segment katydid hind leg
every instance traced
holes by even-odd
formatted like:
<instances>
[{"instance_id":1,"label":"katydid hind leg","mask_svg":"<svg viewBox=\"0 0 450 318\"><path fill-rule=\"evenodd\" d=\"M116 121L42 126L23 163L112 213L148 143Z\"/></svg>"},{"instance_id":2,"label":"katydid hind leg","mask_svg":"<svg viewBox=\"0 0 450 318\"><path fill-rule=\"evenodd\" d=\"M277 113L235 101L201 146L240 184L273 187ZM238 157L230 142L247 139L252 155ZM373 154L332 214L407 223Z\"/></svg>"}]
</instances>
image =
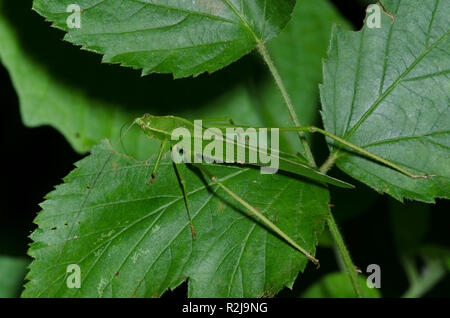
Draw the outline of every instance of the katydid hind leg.
<instances>
[{"instance_id":1,"label":"katydid hind leg","mask_svg":"<svg viewBox=\"0 0 450 318\"><path fill-rule=\"evenodd\" d=\"M291 238L258 210L251 205L227 187L215 176L208 171L203 165L199 164L192 164L196 167L206 175L216 184L226 192L248 210L251 214L257 218L266 226L282 238L288 243L296 249L303 254L317 266L319 267L319 261L306 250L299 245Z\"/></svg>"}]
</instances>

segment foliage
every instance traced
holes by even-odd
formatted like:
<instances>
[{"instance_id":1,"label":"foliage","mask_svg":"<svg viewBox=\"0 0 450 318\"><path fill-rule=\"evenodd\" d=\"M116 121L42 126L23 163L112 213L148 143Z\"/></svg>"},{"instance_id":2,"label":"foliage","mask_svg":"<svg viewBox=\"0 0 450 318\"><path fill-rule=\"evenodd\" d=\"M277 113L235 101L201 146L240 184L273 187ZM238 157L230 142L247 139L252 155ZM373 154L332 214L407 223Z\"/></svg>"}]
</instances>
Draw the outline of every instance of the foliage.
<instances>
[{"instance_id":1,"label":"foliage","mask_svg":"<svg viewBox=\"0 0 450 318\"><path fill-rule=\"evenodd\" d=\"M66 21L74 13L66 10L73 1L34 0L33 8L65 34L63 42L58 41L61 31L50 30L36 14L24 11L30 4L0 0L0 59L9 72L20 101L22 119L28 127L50 125L62 133L76 151L90 154L44 199L28 254L33 257L23 297L157 297L187 281L189 297L273 297L284 287L292 287L309 260L256 219L213 180L191 165L182 165L177 173L167 152L162 160L156 177L151 175L159 144L136 129L122 131L128 121L145 112L176 115L191 119L229 116L239 124L253 126L289 126L298 119L287 117L297 111L303 124L312 125L318 116L316 105L320 87L321 112L325 133L338 136L326 139L330 153L324 165L307 167L327 174L335 163L341 171L380 193L386 193L399 201L409 199L431 203L450 196L449 79L450 53L448 18L450 6L444 1L387 0L373 8L380 13L379 26L373 26L374 16L370 10L362 30L349 33L347 23L326 0L268 0L126 1L79 0L82 28L70 28ZM218 164L203 164L219 181L259 211L314 256L321 237L323 246L338 246L338 261L346 270L323 276L304 292L302 297L381 297L378 290L365 288L365 278L357 276L348 252L330 211L341 212L338 220L357 216L377 199L372 191L356 199L305 178L286 174L262 175L256 167ZM449 258L445 248L423 244L429 229L430 206L391 204L391 223L398 254L411 285L404 297L421 297L445 276ZM282 135L281 149L294 154L310 150L293 134ZM74 263L82 268L81 289L66 288L67 266ZM181 176L186 182L186 192L197 236L193 239L183 197ZM339 138L391 162L390 167L335 140ZM420 256L426 266L421 276L413 262ZM143 79L136 72L108 64L118 64L142 71ZM337 209L330 203L330 192L337 195ZM259 51L268 68L264 68L258 55L249 52ZM101 56L79 51L73 44ZM408 228L403 225L404 218L411 218ZM327 222L331 231L322 233ZM25 23L19 27L14 23L19 19ZM332 21L342 24L331 29ZM407 176L401 169L418 177Z\"/></svg>"}]
</instances>

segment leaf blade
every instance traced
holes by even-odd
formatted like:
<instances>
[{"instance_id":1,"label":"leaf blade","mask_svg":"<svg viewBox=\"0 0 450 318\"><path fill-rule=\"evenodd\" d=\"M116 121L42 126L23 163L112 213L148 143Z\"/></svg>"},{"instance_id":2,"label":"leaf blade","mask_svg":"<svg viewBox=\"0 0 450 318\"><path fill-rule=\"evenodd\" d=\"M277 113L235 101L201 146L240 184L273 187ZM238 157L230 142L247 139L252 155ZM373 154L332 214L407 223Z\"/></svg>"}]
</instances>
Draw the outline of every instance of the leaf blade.
<instances>
[{"instance_id":1,"label":"leaf blade","mask_svg":"<svg viewBox=\"0 0 450 318\"><path fill-rule=\"evenodd\" d=\"M285 107L278 89L267 74L260 74L260 66L255 56L249 56L224 70L209 76L174 81L167 76L155 75L141 78L132 70L100 64L96 55L89 54L61 41L61 32L50 30L39 15L29 10L32 1L10 2L0 0L0 37L2 44L0 48L0 59L8 71L19 98L22 120L27 127L49 125L60 131L77 152L84 153L105 138L110 139L115 148L119 150L120 127L130 120L145 113L161 114L174 113L191 119L229 116L244 125L273 126L285 126L290 124L288 120L283 120L279 115L285 113ZM317 108L316 99L321 71L320 58L316 53L325 54L332 22L344 23L342 19L327 1L305 0L297 4L292 20L282 34L268 43L268 48L282 76L304 124L313 124L312 114ZM128 152L143 160L147 154L143 149L156 149L157 145L149 145L149 141L132 130L124 141ZM293 147L288 147L281 139L282 149L298 150L298 138L292 134L286 134ZM253 77L258 78L257 83L252 82ZM229 78L236 79L231 85ZM14 21L23 21L20 25Z\"/></svg>"},{"instance_id":2,"label":"leaf blade","mask_svg":"<svg viewBox=\"0 0 450 318\"><path fill-rule=\"evenodd\" d=\"M235 297L273 295L285 285L292 285L299 271L305 269L307 259L282 240L271 234L240 210L232 200L210 183L205 184L196 173L182 166L182 172L187 182L191 210L198 239L193 243L180 188L169 159L164 160L154 184L146 185L151 173L151 164L140 163L115 153L105 143L93 149L93 154L77 164L78 168L65 179L65 183L48 195L35 222L39 224L39 229L32 234L33 243L29 252L34 258L24 296L89 297L158 297L169 288L174 288L189 277L189 296ZM263 176L256 170L208 164L208 169L216 175L232 190L264 213L280 228L310 251L314 251L318 233L322 230L328 207L328 192L325 188L282 176ZM82 288L77 291L65 288L66 264L79 264L82 271ZM57 279L55 284L49 283Z\"/></svg>"},{"instance_id":3,"label":"leaf blade","mask_svg":"<svg viewBox=\"0 0 450 318\"><path fill-rule=\"evenodd\" d=\"M322 117L327 130L361 147L420 175L426 174L439 176L427 179L413 179L361 157L346 152L336 161L339 168L380 192L385 192L400 200L408 198L432 203L436 197L448 198L450 192L449 183L450 172L445 162L450 156L449 150L448 109L448 71L450 67L448 31L445 15L450 9L446 3L437 1L427 2L414 1L404 2L391 0L385 3L386 8L396 15L393 24L390 15L381 12L381 29L371 29L366 25L359 33L351 33L335 30L331 44L328 59L324 67L324 84L320 87L323 107Z\"/></svg>"},{"instance_id":4,"label":"leaf blade","mask_svg":"<svg viewBox=\"0 0 450 318\"><path fill-rule=\"evenodd\" d=\"M211 73L231 63L250 51L259 43L270 39L280 32L289 19L296 2L289 0L278 1L270 0L261 1L213 0L183 1L171 2L156 0L122 2L113 0L108 2L87 0L80 1L82 26L78 29L69 29L66 23L69 13L65 12L69 2L34 0L34 9L53 22L58 27L68 32L65 39L84 48L104 55L103 62L118 63L143 70L144 75L152 73L172 73L177 78L200 74L206 71Z\"/></svg>"}]
</instances>

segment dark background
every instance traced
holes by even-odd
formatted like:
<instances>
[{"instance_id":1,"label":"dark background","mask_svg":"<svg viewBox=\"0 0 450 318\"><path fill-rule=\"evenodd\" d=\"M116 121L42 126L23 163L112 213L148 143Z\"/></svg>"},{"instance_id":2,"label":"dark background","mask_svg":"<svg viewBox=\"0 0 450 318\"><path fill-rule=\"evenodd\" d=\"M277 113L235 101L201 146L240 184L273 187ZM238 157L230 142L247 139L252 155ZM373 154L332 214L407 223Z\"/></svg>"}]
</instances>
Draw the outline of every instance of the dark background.
<instances>
[{"instance_id":1,"label":"dark background","mask_svg":"<svg viewBox=\"0 0 450 318\"><path fill-rule=\"evenodd\" d=\"M5 69L0 64L1 104L1 147L2 151L1 162L3 191L1 191L2 209L0 216L0 255L25 256L30 241L28 237L35 227L32 222L39 210L39 203L43 201L43 197L73 169L73 163L83 157L73 151L61 134L49 127L43 127L30 129L23 126L20 116L17 96ZM398 297L407 289L408 285L404 272L398 258L398 252L395 245L390 224L389 207L392 200L386 196L377 196L369 193L369 197L373 197L374 203L362 213L352 216L336 215L347 244L358 266L365 269L368 264L376 263L382 265L382 292L384 297ZM450 221L449 206L447 201L438 201L436 205L431 205L431 229L426 237L426 243L444 246L450 246L448 231ZM321 260L321 271L316 271L309 267L296 284L293 291L285 290L280 293L281 298L295 296L319 277L328 272L337 271L337 266L333 250L329 248L319 248L318 254ZM362 26L365 4L358 0L332 1L345 17L358 29ZM450 278L448 274L427 296L450 296ZM165 293L164 297L185 297L187 288L184 284L172 292ZM366 195L370 190L358 183L358 190L350 194L354 196ZM347 176L339 175L338 170L332 170L333 175L349 180ZM408 227L408 218L405 218L404 227ZM351 202L352 197L347 195L345 199ZM343 193L332 193L333 198Z\"/></svg>"}]
</instances>

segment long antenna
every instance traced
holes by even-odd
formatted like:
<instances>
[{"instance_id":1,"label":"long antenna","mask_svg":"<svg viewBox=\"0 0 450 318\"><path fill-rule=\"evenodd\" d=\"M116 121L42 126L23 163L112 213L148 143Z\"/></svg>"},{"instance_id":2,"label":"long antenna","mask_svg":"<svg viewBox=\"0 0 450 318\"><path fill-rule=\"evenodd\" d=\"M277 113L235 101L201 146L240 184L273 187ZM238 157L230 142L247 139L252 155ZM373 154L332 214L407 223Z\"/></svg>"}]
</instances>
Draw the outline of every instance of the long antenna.
<instances>
[{"instance_id":1,"label":"long antenna","mask_svg":"<svg viewBox=\"0 0 450 318\"><path fill-rule=\"evenodd\" d=\"M126 155L128 155L123 139L128 133L132 127L136 124L136 120L134 119L131 120L126 122L122 125L122 126L120 130L120 143L122 148ZM129 125L125 132L125 134L123 130L128 125ZM131 121L131 125L130 123Z\"/></svg>"}]
</instances>

